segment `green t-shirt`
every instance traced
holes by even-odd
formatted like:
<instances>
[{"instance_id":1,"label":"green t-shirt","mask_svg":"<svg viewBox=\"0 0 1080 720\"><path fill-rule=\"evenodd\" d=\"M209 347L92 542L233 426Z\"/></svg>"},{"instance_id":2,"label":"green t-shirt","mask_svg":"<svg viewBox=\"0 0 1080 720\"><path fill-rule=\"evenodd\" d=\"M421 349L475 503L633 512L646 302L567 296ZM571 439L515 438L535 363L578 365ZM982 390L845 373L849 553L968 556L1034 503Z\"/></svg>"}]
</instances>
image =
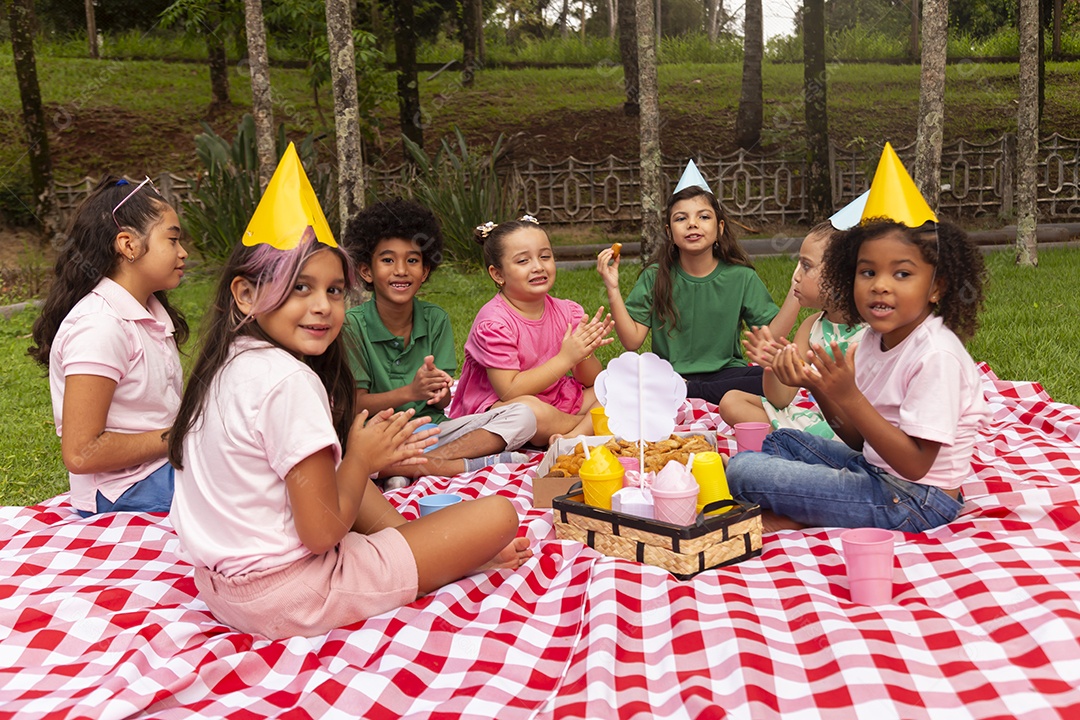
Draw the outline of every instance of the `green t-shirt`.
<instances>
[{"instance_id":1,"label":"green t-shirt","mask_svg":"<svg viewBox=\"0 0 1080 720\"><path fill-rule=\"evenodd\" d=\"M413 325L407 348L402 337L394 336L385 326L378 313L374 298L347 311L343 330L350 364L358 388L374 393L387 392L411 383L427 355L434 356L435 366L453 376L457 372L455 348L450 320L447 312L435 304L413 299ZM401 405L395 410L402 411L411 407L420 415L430 416L435 424L443 422L448 418L442 412L422 400Z\"/></svg>"},{"instance_id":2,"label":"green t-shirt","mask_svg":"<svg viewBox=\"0 0 1080 720\"><path fill-rule=\"evenodd\" d=\"M652 349L659 356L669 361L680 375L715 372L731 367L743 367L747 365L741 350L741 320L748 326L769 324L779 311L763 282L752 268L739 265L730 265L720 261L716 269L707 276L699 278L688 275L677 263L673 268L672 300L679 313L678 329L673 331L668 323L660 328L660 319L653 311L653 290L658 269L655 264L644 268L625 302L631 319L652 329Z\"/></svg>"}]
</instances>

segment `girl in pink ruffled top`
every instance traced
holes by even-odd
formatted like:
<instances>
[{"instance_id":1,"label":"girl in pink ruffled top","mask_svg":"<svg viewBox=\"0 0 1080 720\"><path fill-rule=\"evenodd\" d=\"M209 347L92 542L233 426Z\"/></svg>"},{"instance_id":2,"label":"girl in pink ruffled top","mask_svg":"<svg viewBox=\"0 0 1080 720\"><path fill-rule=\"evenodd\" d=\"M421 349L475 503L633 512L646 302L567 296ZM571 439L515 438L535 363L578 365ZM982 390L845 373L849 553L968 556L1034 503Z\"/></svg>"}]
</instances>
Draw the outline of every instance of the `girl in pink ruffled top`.
<instances>
[{"instance_id":1,"label":"girl in pink ruffled top","mask_svg":"<svg viewBox=\"0 0 1080 720\"><path fill-rule=\"evenodd\" d=\"M533 217L528 216L496 225L490 222L477 228L476 237L483 246L488 272L498 289L497 294L481 308L474 321L464 348L465 360L449 415L454 418L510 403L526 404L537 417L537 432L531 443L540 446L548 444L554 435L592 434L589 410L598 405L592 383L603 368L593 354L596 349L614 341L608 336L613 325L610 315L605 316L603 306L590 319L578 303L550 296L557 271L549 237Z\"/></svg>"}]
</instances>

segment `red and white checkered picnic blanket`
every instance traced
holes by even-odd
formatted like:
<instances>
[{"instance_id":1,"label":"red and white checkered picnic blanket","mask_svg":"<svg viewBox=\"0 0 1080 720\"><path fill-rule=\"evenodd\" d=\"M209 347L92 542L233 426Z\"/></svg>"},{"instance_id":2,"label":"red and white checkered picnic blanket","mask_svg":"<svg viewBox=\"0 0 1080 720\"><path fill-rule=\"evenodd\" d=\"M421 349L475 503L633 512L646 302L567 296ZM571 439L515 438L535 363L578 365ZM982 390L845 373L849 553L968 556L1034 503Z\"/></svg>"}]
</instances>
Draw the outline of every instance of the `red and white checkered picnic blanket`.
<instances>
[{"instance_id":1,"label":"red and white checkered picnic blanket","mask_svg":"<svg viewBox=\"0 0 1080 720\"><path fill-rule=\"evenodd\" d=\"M417 515L416 497L433 490L505 495L516 503L537 556L521 569L472 576L398 610L318 637L272 642L231 630L214 619L196 595L191 567L175 559L176 537L163 516L123 513L80 520L63 495L35 507L0 509L0 717L223 717L234 718L531 717L926 718L1080 718L1080 409L1053 403L1038 384L1001 382L984 366L984 384L995 418L977 448L964 514L950 525L922 535L907 535L898 546L895 601L885 607L862 607L849 602L838 529L767 534L762 556L679 583L661 569L603 556L577 543L554 540L551 511L531 509L531 465L499 467L454 479L429 478L392 496L408 517ZM682 429L716 427L715 408L697 402L683 407Z\"/></svg>"}]
</instances>

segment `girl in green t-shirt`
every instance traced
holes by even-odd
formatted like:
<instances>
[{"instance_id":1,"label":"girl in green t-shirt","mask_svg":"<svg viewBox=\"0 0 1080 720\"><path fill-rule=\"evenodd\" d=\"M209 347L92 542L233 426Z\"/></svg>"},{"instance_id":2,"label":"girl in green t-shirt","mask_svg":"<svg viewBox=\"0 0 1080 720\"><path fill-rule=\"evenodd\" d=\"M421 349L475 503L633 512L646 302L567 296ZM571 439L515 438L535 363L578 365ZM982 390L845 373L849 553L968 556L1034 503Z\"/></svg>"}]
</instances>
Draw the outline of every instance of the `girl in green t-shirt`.
<instances>
[{"instance_id":1,"label":"girl in green t-shirt","mask_svg":"<svg viewBox=\"0 0 1080 720\"><path fill-rule=\"evenodd\" d=\"M668 361L687 382L687 395L718 404L726 392L735 389L762 395L762 367L748 367L740 345L742 327L768 326L774 336L786 337L794 325L800 307L790 290L782 308L777 307L744 251L737 242L718 200L701 182L674 192L666 206L666 242L659 245L654 256L647 262L625 303L619 291L619 259L607 248L598 255L597 269L605 284L617 335L626 349L637 350L652 329L652 350Z\"/></svg>"}]
</instances>

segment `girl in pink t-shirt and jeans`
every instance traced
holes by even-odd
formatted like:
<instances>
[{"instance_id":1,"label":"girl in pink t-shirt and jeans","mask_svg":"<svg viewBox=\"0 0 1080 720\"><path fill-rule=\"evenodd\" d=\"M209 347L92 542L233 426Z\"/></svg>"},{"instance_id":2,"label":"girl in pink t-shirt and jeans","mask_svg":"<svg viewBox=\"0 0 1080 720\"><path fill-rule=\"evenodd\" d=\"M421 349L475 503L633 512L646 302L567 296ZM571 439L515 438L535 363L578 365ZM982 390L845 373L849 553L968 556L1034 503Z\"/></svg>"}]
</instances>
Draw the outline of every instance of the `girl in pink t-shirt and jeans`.
<instances>
[{"instance_id":1,"label":"girl in pink t-shirt and jeans","mask_svg":"<svg viewBox=\"0 0 1080 720\"><path fill-rule=\"evenodd\" d=\"M189 330L182 314L171 307L165 293L180 284L187 254L180 241L181 229L177 214L147 179L137 185L107 175L78 208L57 257L54 280L42 310L33 327L30 355L48 368L54 418L64 463L69 471L72 505L83 516L112 511L168 512L173 492L173 470L166 460L166 433L175 418L182 390L182 373L177 346L186 340Z\"/></svg>"},{"instance_id":2,"label":"girl in pink t-shirt and jeans","mask_svg":"<svg viewBox=\"0 0 1080 720\"><path fill-rule=\"evenodd\" d=\"M491 496L454 505L408 523L368 479L388 464L424 463L424 450L438 430L413 432L429 418L413 418L413 411L353 414L355 387L340 334L345 316L345 299L355 282L352 262L342 249L317 241L309 228L297 247L283 251L268 244L237 247L228 262L210 308L206 334L169 438L169 456L176 468L176 496L169 516L180 540L179 556L195 566L195 586L215 617L237 629L275 639L294 635L315 636L400 606L461 577L489 567L517 567L530 556L527 537L515 537L519 522L516 510L507 498Z\"/></svg>"},{"instance_id":3,"label":"girl in pink t-shirt and jeans","mask_svg":"<svg viewBox=\"0 0 1080 720\"><path fill-rule=\"evenodd\" d=\"M593 354L596 349L614 341L608 336L613 326L610 314L604 319L602 306L592 318L587 318L580 304L550 296L556 273L554 256L548 235L530 215L517 220L498 224L488 223L477 228L476 239L483 245L488 272L499 291L477 314L464 347L465 359L449 414L454 417L483 412L491 408L511 403L527 404L537 418L537 431L531 442L540 447L548 444L553 435L592 434L589 411L598 405L592 383L603 368Z\"/></svg>"},{"instance_id":4,"label":"girl in pink t-shirt and jeans","mask_svg":"<svg viewBox=\"0 0 1080 720\"><path fill-rule=\"evenodd\" d=\"M971 453L979 431L989 417L978 371L962 342L974 334L983 297L984 265L980 251L961 229L944 222L912 228L890 220L877 220L848 230L831 243L824 258L822 288L845 317L860 317L869 326L861 342L844 352L834 340L831 353L815 342L803 361L791 344L773 360L772 370L784 384L809 387L842 443L787 428L768 434L760 452L740 452L731 458L726 473L734 498L770 511L766 529L807 526L874 527L918 533L951 522L963 508L961 485L971 474Z\"/></svg>"}]
</instances>

